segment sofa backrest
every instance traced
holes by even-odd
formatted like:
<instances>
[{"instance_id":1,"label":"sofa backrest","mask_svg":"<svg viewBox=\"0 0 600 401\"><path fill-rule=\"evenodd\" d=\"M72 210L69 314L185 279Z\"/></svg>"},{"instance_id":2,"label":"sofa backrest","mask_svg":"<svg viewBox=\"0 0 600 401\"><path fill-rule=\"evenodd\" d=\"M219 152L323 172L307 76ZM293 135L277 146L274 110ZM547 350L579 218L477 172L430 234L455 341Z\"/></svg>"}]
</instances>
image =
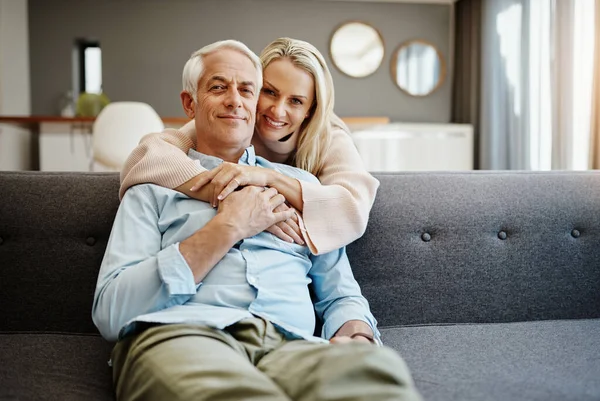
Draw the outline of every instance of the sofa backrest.
<instances>
[{"instance_id":1,"label":"sofa backrest","mask_svg":"<svg viewBox=\"0 0 600 401\"><path fill-rule=\"evenodd\" d=\"M64 173L2 172L0 176L0 318L0 331L84 333L98 333L91 319L91 307L99 268L119 203L118 196L119 177L117 173Z\"/></svg>"},{"instance_id":2,"label":"sofa backrest","mask_svg":"<svg viewBox=\"0 0 600 401\"><path fill-rule=\"evenodd\" d=\"M348 246L348 254L356 276L381 326L436 323L505 322L526 320L600 317L600 172L565 173L471 172L467 173L424 173L376 174L381 184L365 236ZM91 306L98 271L119 202L117 197L119 181L117 173L63 173L1 172L0 180L0 331L88 333L97 333L91 318Z\"/></svg>"},{"instance_id":3,"label":"sofa backrest","mask_svg":"<svg viewBox=\"0 0 600 401\"><path fill-rule=\"evenodd\" d=\"M559 319L600 318L600 172L481 172L397 173L376 175L381 183L366 232L363 237L348 247L348 254L356 276L381 326L439 323L485 323Z\"/></svg>"}]
</instances>

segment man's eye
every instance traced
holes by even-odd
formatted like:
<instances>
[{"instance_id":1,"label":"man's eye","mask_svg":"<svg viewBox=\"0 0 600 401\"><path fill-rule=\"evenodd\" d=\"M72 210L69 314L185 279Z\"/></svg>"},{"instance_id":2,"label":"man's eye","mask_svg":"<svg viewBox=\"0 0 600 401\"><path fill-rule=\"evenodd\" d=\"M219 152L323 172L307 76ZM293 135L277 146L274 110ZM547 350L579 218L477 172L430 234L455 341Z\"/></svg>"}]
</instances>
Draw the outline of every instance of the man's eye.
<instances>
[{"instance_id":1,"label":"man's eye","mask_svg":"<svg viewBox=\"0 0 600 401\"><path fill-rule=\"evenodd\" d=\"M222 85L215 85L211 87L211 90L220 90L224 89L224 86Z\"/></svg>"},{"instance_id":2,"label":"man's eye","mask_svg":"<svg viewBox=\"0 0 600 401\"><path fill-rule=\"evenodd\" d=\"M251 89L245 88L243 89L241 89L241 91L247 94L253 95L253 91Z\"/></svg>"}]
</instances>

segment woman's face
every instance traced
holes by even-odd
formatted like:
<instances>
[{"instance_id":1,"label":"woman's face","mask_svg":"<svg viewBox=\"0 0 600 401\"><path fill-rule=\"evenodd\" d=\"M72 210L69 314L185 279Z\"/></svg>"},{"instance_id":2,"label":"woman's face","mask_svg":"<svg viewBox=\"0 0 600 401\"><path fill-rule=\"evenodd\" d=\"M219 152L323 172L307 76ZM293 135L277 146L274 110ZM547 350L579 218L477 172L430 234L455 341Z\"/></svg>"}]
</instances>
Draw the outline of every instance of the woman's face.
<instances>
[{"instance_id":1,"label":"woman's face","mask_svg":"<svg viewBox=\"0 0 600 401\"><path fill-rule=\"evenodd\" d=\"M311 107L314 101L314 80L311 74L302 69L297 67L288 59L282 58L271 62L263 71L263 85L257 105L256 132L260 140L270 152L274 154L274 159L285 159L295 150L301 125L309 115Z\"/></svg>"}]
</instances>

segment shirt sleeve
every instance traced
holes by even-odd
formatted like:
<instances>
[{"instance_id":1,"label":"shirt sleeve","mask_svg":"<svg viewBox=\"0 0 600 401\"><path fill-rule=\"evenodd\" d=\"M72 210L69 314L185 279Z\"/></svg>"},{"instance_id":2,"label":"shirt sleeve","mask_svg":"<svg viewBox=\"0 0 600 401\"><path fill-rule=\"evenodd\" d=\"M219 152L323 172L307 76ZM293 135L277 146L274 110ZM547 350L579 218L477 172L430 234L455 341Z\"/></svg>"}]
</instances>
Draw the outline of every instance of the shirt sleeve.
<instances>
[{"instance_id":1,"label":"shirt sleeve","mask_svg":"<svg viewBox=\"0 0 600 401\"><path fill-rule=\"evenodd\" d=\"M380 343L380 334L377 328L376 320L370 311L368 301L362 296L359 285L354 278L344 247L325 254L311 257L313 264L309 274L312 280L316 298L315 307L318 316L323 322L322 337L330 340L343 324L351 320L359 320L368 324L373 331L376 342Z\"/></svg>"},{"instance_id":2,"label":"shirt sleeve","mask_svg":"<svg viewBox=\"0 0 600 401\"><path fill-rule=\"evenodd\" d=\"M331 143L324 159L324 165L318 176L321 184L300 181L302 189L303 209L302 213L307 234L305 238L310 249L313 254L323 254L339 248L348 244L360 237L365 232L370 212L380 183L365 168L362 160L349 134L341 128L334 128Z\"/></svg>"},{"instance_id":3,"label":"shirt sleeve","mask_svg":"<svg viewBox=\"0 0 600 401\"><path fill-rule=\"evenodd\" d=\"M196 141L194 121L190 121L179 130L167 129L163 132L146 135L128 157L121 172L121 184L119 194L121 200L127 189L137 184L152 183L172 190L206 170L187 156L188 149L196 147Z\"/></svg>"},{"instance_id":4,"label":"shirt sleeve","mask_svg":"<svg viewBox=\"0 0 600 401\"><path fill-rule=\"evenodd\" d=\"M93 303L92 314L93 320L103 337L110 341L117 340L120 330L129 321L137 316L185 303L189 298L196 294L197 288L192 272L179 250L179 242L161 250L162 234L158 227L158 207L147 186L136 186L127 192L118 210L100 269Z\"/></svg>"}]
</instances>

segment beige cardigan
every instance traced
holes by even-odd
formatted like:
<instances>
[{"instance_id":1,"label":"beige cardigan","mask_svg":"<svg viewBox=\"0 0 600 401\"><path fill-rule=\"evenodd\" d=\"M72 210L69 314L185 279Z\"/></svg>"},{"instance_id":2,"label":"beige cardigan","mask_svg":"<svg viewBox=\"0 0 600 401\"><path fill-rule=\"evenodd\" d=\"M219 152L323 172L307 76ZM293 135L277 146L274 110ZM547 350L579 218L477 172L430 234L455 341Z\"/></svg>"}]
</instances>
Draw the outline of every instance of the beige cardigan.
<instances>
[{"instance_id":1,"label":"beige cardigan","mask_svg":"<svg viewBox=\"0 0 600 401\"><path fill-rule=\"evenodd\" d=\"M344 246L360 237L365 231L370 210L373 204L379 182L367 172L350 136L340 128L334 128L331 144L325 155L325 163L318 177L322 185L300 181L304 205L302 214L306 231L304 237L311 251L315 254L322 254ZM190 121L180 129L166 129L162 133L150 134L144 137L130 155L121 173L121 186L119 195L121 199L126 191L131 186L142 183L152 183L172 189L177 187L198 175L204 170L187 157L187 151L196 146L196 137L194 121Z\"/></svg>"}]
</instances>

